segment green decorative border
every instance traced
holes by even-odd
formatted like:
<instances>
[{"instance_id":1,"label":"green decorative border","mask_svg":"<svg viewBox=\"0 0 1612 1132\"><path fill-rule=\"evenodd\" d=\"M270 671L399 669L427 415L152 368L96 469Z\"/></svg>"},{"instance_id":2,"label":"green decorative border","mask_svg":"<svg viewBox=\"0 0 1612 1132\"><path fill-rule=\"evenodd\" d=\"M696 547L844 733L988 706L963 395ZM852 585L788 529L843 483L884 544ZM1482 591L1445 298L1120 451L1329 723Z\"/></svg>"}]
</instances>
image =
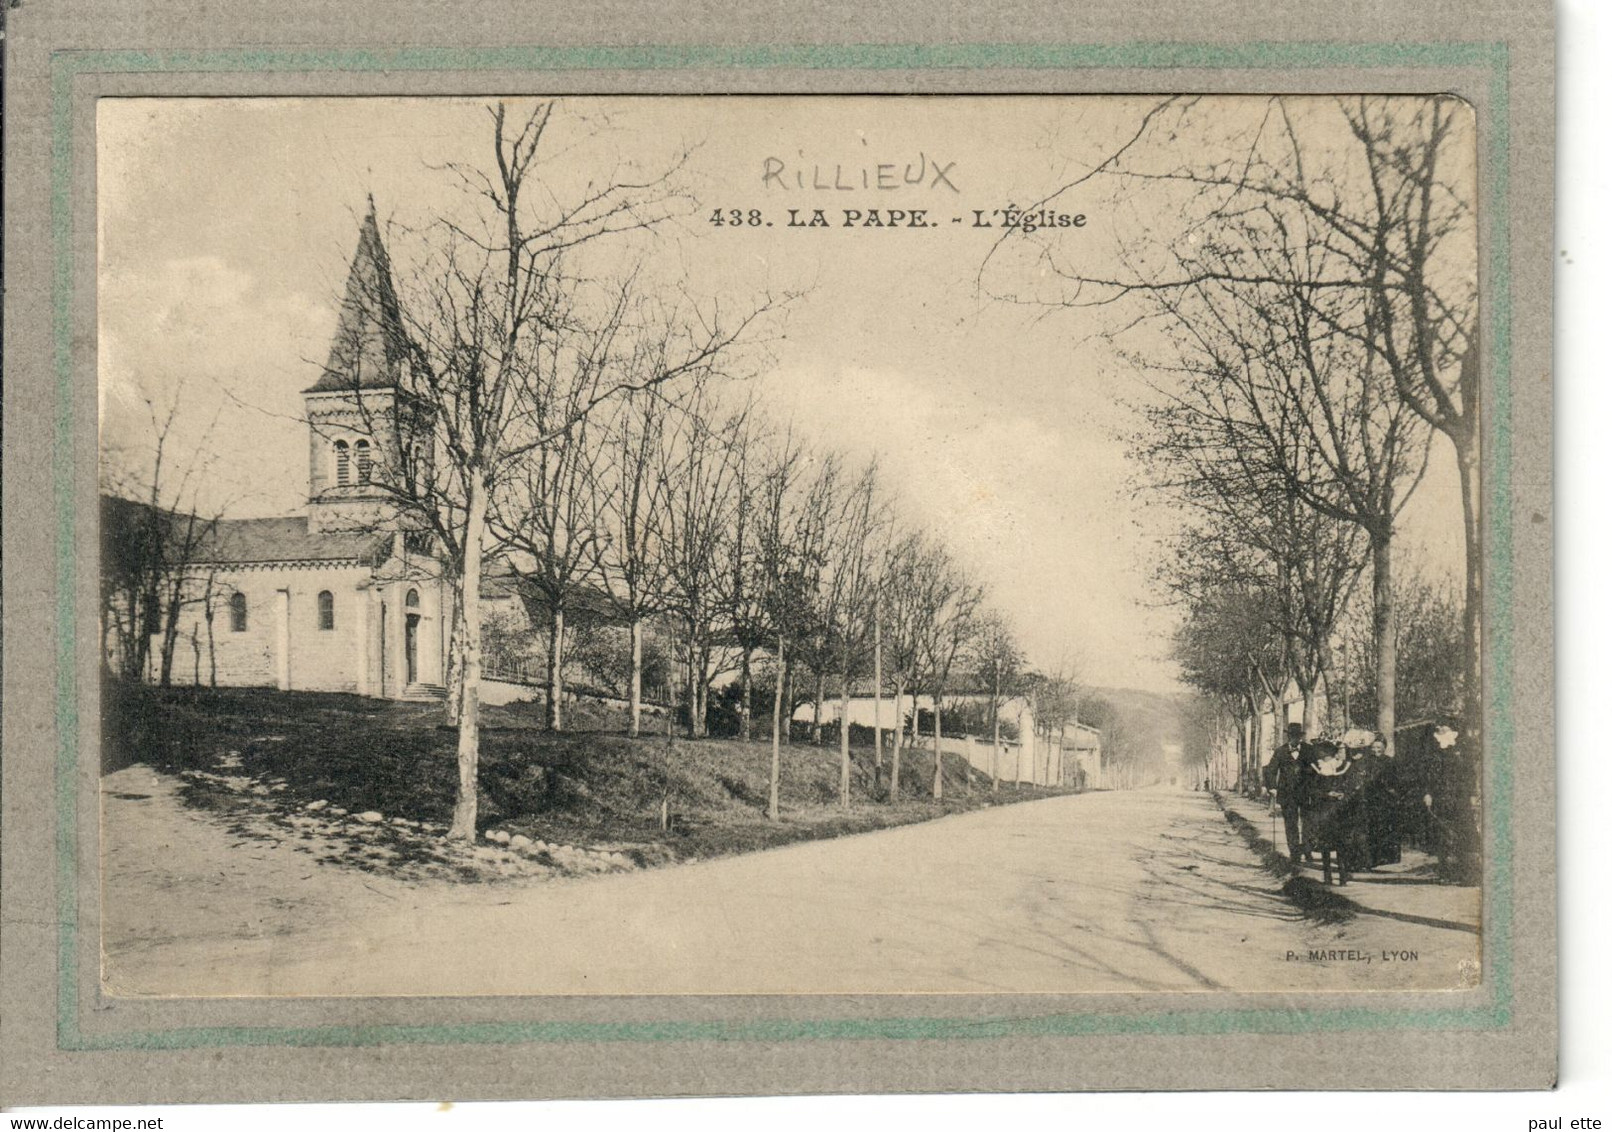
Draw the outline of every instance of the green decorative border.
<instances>
[{"instance_id":1,"label":"green decorative border","mask_svg":"<svg viewBox=\"0 0 1612 1132\"><path fill-rule=\"evenodd\" d=\"M57 51L52 56L52 238L54 247L53 332L57 398L54 475L57 531L56 774L58 952L57 1043L62 1050L150 1050L261 1046L372 1046L390 1044L493 1044L541 1042L766 1041L881 1039L987 1039L1015 1036L1184 1035L1402 1030L1496 1030L1509 1026L1513 1001L1512 658L1511 391L1511 300L1509 222L1509 54L1505 43L1319 43L1047 45L952 45L521 47L475 49L130 51ZM565 1022L287 1027L200 1027L95 1035L78 1026L77 784L79 751L74 390L73 355L72 91L78 74L254 72L812 70L868 72L962 69L1304 69L1319 68L1486 68L1489 75L1489 116L1483 132L1490 237L1487 345L1494 381L1489 403L1493 421L1486 501L1491 541L1485 574L1492 615L1485 621L1494 676L1488 695L1489 828L1492 834L1490 908L1483 939L1490 1003L1463 1009L1176 1010L1120 1014L1097 1012L978 1018L907 1017L723 1022Z\"/></svg>"}]
</instances>

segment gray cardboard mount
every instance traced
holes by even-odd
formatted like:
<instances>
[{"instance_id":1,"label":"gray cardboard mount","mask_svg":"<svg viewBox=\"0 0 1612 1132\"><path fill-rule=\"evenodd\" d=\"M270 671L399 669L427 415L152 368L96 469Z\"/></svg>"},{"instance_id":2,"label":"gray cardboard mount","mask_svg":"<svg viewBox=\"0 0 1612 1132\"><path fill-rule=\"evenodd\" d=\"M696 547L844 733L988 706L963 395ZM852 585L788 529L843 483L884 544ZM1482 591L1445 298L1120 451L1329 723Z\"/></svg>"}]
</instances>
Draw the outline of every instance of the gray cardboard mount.
<instances>
[{"instance_id":1,"label":"gray cardboard mount","mask_svg":"<svg viewBox=\"0 0 1612 1132\"><path fill-rule=\"evenodd\" d=\"M1549 1088L1557 1052L1551 551L1551 225L1553 122L1552 9L1541 0L1380 4L1352 0L1030 6L906 0L712 8L698 3L309 3L204 6L124 0L12 0L5 30L5 291L3 920L0 924L0 1103L547 1097L821 1092L1345 1088ZM1112 996L531 999L182 1000L132 1005L101 998L97 986L96 530L94 102L101 95L681 92L1286 92L1455 91L1479 108L1484 249L1486 474L1510 485L1488 525L1487 674L1505 713L1489 720L1510 754L1490 768L1486 928L1484 985L1445 994ZM1304 1056L1324 1033L1326 1057Z\"/></svg>"}]
</instances>

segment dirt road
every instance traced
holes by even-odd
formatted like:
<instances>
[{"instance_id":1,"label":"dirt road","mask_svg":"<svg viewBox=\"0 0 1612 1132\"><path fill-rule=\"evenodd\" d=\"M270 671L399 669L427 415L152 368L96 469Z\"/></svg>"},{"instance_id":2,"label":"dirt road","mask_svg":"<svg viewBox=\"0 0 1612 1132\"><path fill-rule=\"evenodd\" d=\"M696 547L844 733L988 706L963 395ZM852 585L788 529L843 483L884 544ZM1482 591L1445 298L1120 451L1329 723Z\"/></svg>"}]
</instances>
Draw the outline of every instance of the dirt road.
<instances>
[{"instance_id":1,"label":"dirt road","mask_svg":"<svg viewBox=\"0 0 1612 1132\"><path fill-rule=\"evenodd\" d=\"M406 883L317 862L289 843L239 842L218 819L180 807L169 781L140 766L107 778L107 976L115 994L813 993L1451 988L1478 945L1473 934L1425 924L1374 920L1327 927L1305 921L1205 795L1171 790L1097 793L983 810L916 825L702 863L590 878L503 884ZM1387 959L1384 951L1415 953L1415 959Z\"/></svg>"}]
</instances>

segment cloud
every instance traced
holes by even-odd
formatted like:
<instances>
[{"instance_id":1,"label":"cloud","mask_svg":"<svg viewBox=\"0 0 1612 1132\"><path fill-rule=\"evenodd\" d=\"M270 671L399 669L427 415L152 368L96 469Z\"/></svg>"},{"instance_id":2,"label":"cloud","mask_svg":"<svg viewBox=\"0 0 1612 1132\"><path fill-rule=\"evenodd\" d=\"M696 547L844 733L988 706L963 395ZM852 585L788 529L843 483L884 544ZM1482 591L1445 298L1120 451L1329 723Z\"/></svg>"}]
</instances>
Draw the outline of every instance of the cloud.
<instances>
[{"instance_id":1,"label":"cloud","mask_svg":"<svg viewBox=\"0 0 1612 1132\"><path fill-rule=\"evenodd\" d=\"M217 255L173 257L135 265L108 265L102 270L99 291L99 371L103 445L110 450L138 451L152 440L146 398L165 408L178 395L182 406L175 426L183 450L218 467L203 506L223 506L227 501L257 513L292 511L305 500L306 484L286 471L305 464L306 431L300 420L302 390L313 381L313 362L333 331L334 311L302 293L265 289L254 275ZM228 425L208 432L216 418Z\"/></svg>"}]
</instances>

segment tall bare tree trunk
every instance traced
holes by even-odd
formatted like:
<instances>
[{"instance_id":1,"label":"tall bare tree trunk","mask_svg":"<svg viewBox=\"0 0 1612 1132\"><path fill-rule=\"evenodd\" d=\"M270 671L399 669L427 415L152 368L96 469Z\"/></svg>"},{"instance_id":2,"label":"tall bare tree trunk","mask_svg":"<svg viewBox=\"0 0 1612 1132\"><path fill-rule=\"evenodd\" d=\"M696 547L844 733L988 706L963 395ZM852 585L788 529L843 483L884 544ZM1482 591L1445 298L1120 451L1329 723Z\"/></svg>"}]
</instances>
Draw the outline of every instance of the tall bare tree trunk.
<instances>
[{"instance_id":1,"label":"tall bare tree trunk","mask_svg":"<svg viewBox=\"0 0 1612 1132\"><path fill-rule=\"evenodd\" d=\"M1239 717L1236 721L1236 729L1234 741L1237 759L1235 787L1240 789L1248 782L1248 753L1249 749L1248 728L1248 719Z\"/></svg>"},{"instance_id":2,"label":"tall bare tree trunk","mask_svg":"<svg viewBox=\"0 0 1612 1132\"><path fill-rule=\"evenodd\" d=\"M1480 474L1478 445L1475 432L1471 440L1458 444L1457 452L1463 508L1466 559L1465 574L1466 579L1463 629L1465 653L1463 675L1462 747L1473 760L1481 757L1481 737L1483 729L1482 646L1482 609L1483 603Z\"/></svg>"},{"instance_id":3,"label":"tall bare tree trunk","mask_svg":"<svg viewBox=\"0 0 1612 1132\"><path fill-rule=\"evenodd\" d=\"M934 768L932 795L934 800L939 801L943 799L943 759L941 747L941 714L940 707L943 691L938 685L933 700L933 706Z\"/></svg>"},{"instance_id":4,"label":"tall bare tree trunk","mask_svg":"<svg viewBox=\"0 0 1612 1132\"><path fill-rule=\"evenodd\" d=\"M181 609L180 590L176 585L165 614L162 642L160 653L160 685L165 688L171 686L176 647L179 634L179 621Z\"/></svg>"},{"instance_id":5,"label":"tall bare tree trunk","mask_svg":"<svg viewBox=\"0 0 1612 1132\"><path fill-rule=\"evenodd\" d=\"M996 717L993 721L992 753L991 758L992 794L999 792L1000 781L999 768L999 763L1001 748L1001 736L1000 719Z\"/></svg>"},{"instance_id":6,"label":"tall bare tree trunk","mask_svg":"<svg viewBox=\"0 0 1612 1132\"><path fill-rule=\"evenodd\" d=\"M899 800L900 784L901 757L903 742L903 731L901 709L904 690L902 677L898 674L895 689L895 723L892 736L892 759L888 797L888 801L893 805Z\"/></svg>"},{"instance_id":7,"label":"tall bare tree trunk","mask_svg":"<svg viewBox=\"0 0 1612 1132\"><path fill-rule=\"evenodd\" d=\"M448 723L453 726L458 726L462 713L464 683L462 678L464 657L464 623L462 603L454 599L452 621L450 632L448 686L444 707ZM381 693L385 695L385 682L383 673ZM383 640L382 647L384 653L385 644ZM384 636L384 624L382 630Z\"/></svg>"},{"instance_id":8,"label":"tall bare tree trunk","mask_svg":"<svg viewBox=\"0 0 1612 1132\"><path fill-rule=\"evenodd\" d=\"M876 598L874 620L873 685L874 788L876 793L882 768L882 646L880 606Z\"/></svg>"},{"instance_id":9,"label":"tall bare tree trunk","mask_svg":"<svg viewBox=\"0 0 1612 1132\"><path fill-rule=\"evenodd\" d=\"M685 704L688 716L687 725L689 738L699 738L699 722L696 712L698 693L698 679L696 674L698 647L694 620L690 618L686 642L685 687Z\"/></svg>"},{"instance_id":10,"label":"tall bare tree trunk","mask_svg":"<svg viewBox=\"0 0 1612 1132\"><path fill-rule=\"evenodd\" d=\"M632 621L630 630L631 640L631 669L629 695L629 736L635 738L640 736L642 709L643 647L643 618L636 615Z\"/></svg>"},{"instance_id":11,"label":"tall bare tree trunk","mask_svg":"<svg viewBox=\"0 0 1612 1132\"><path fill-rule=\"evenodd\" d=\"M709 736L709 702L711 665L710 661L711 651L710 646L706 644L701 647L699 659L699 677L697 689L697 697L699 728L698 733L701 738Z\"/></svg>"},{"instance_id":12,"label":"tall bare tree trunk","mask_svg":"<svg viewBox=\"0 0 1612 1132\"><path fill-rule=\"evenodd\" d=\"M973 767L972 762L972 739L968 739L963 755L963 764L962 769L965 795L972 796L973 791L972 774Z\"/></svg>"},{"instance_id":13,"label":"tall bare tree trunk","mask_svg":"<svg viewBox=\"0 0 1612 1132\"><path fill-rule=\"evenodd\" d=\"M99 630L100 634L100 647L99 656L103 668L110 667L111 663L109 652L109 641L113 634L117 620L115 612L111 609L103 607ZM120 644L119 649L120 661L123 649Z\"/></svg>"},{"instance_id":14,"label":"tall bare tree trunk","mask_svg":"<svg viewBox=\"0 0 1612 1132\"><path fill-rule=\"evenodd\" d=\"M1317 696L1324 696L1326 701L1326 709L1324 713L1320 713L1327 727L1332 727L1337 719L1339 710L1334 702L1335 675L1335 658L1329 643L1324 643L1317 653L1317 662L1315 687ZM1348 730L1350 725L1345 721L1340 731Z\"/></svg>"},{"instance_id":15,"label":"tall bare tree trunk","mask_svg":"<svg viewBox=\"0 0 1612 1132\"><path fill-rule=\"evenodd\" d=\"M849 720L850 692L850 679L848 662L841 676L840 733L841 764L840 771L840 803L842 808L851 808L851 766Z\"/></svg>"},{"instance_id":16,"label":"tall bare tree trunk","mask_svg":"<svg viewBox=\"0 0 1612 1132\"><path fill-rule=\"evenodd\" d=\"M772 727L772 745L769 784L768 818L773 821L779 820L779 787L781 767L781 718L784 708L784 686L787 667L785 640L781 633L778 639L778 663L775 681Z\"/></svg>"},{"instance_id":17,"label":"tall bare tree trunk","mask_svg":"<svg viewBox=\"0 0 1612 1132\"><path fill-rule=\"evenodd\" d=\"M752 717L751 704L753 685L751 650L748 645L742 645L741 650L739 724L739 736L742 741L748 743L752 737Z\"/></svg>"},{"instance_id":18,"label":"tall bare tree trunk","mask_svg":"<svg viewBox=\"0 0 1612 1132\"><path fill-rule=\"evenodd\" d=\"M1373 593L1373 630L1376 652L1377 730L1383 735L1386 755L1393 758L1395 742L1397 660L1397 626L1393 591L1392 544L1390 534L1372 532Z\"/></svg>"},{"instance_id":19,"label":"tall bare tree trunk","mask_svg":"<svg viewBox=\"0 0 1612 1132\"><path fill-rule=\"evenodd\" d=\"M999 758L1001 742L1000 713L1000 659L993 659L992 739L992 750L990 763L992 782L991 787L993 795L998 792L1000 783L999 770Z\"/></svg>"},{"instance_id":20,"label":"tall bare tree trunk","mask_svg":"<svg viewBox=\"0 0 1612 1132\"><path fill-rule=\"evenodd\" d=\"M151 658L151 638L160 625L158 614L160 606L160 581L154 564L146 568L147 577L140 587L141 599L131 606L129 618L132 627L131 640L133 651L131 670L136 680L148 681ZM157 495L153 489L151 504L152 523L158 523L161 512ZM162 545L160 537L147 535L146 548Z\"/></svg>"},{"instance_id":21,"label":"tall bare tree trunk","mask_svg":"<svg viewBox=\"0 0 1612 1132\"><path fill-rule=\"evenodd\" d=\"M674 720L672 712L668 712L666 719L665 741L662 758L662 794L659 811L659 828L663 831L670 831L672 823L672 815L670 804L673 788L672 770L675 757Z\"/></svg>"},{"instance_id":22,"label":"tall bare tree trunk","mask_svg":"<svg viewBox=\"0 0 1612 1132\"><path fill-rule=\"evenodd\" d=\"M204 612L207 634L209 666L209 686L216 689L218 685L218 676L216 652L215 623L216 610L215 606L212 580L210 577Z\"/></svg>"},{"instance_id":23,"label":"tall bare tree trunk","mask_svg":"<svg viewBox=\"0 0 1612 1132\"><path fill-rule=\"evenodd\" d=\"M450 839L475 840L477 819L477 777L479 754L479 687L481 672L481 630L479 601L482 549L488 504L486 483L479 474L471 477L466 519L463 570L459 580L463 630L458 747L458 794L448 835Z\"/></svg>"},{"instance_id":24,"label":"tall bare tree trunk","mask_svg":"<svg viewBox=\"0 0 1612 1132\"><path fill-rule=\"evenodd\" d=\"M1307 683L1300 683L1302 698L1302 721L1306 738L1313 738L1322 731L1317 692L1317 682L1312 680Z\"/></svg>"},{"instance_id":25,"label":"tall bare tree trunk","mask_svg":"<svg viewBox=\"0 0 1612 1132\"><path fill-rule=\"evenodd\" d=\"M790 745L792 741L792 721L795 704L794 693L795 666L792 660L786 658L783 662L785 698L784 706L786 715L782 723L783 728L782 741L784 745Z\"/></svg>"},{"instance_id":26,"label":"tall bare tree trunk","mask_svg":"<svg viewBox=\"0 0 1612 1132\"><path fill-rule=\"evenodd\" d=\"M820 746L822 742L822 715L826 692L826 675L818 672L815 679L815 691L813 704L812 741L814 745Z\"/></svg>"},{"instance_id":27,"label":"tall bare tree trunk","mask_svg":"<svg viewBox=\"0 0 1612 1132\"><path fill-rule=\"evenodd\" d=\"M564 609L556 604L551 613L547 681L548 706L547 711L547 727L551 732L562 731L562 703L564 691L563 671L564 627Z\"/></svg>"},{"instance_id":28,"label":"tall bare tree trunk","mask_svg":"<svg viewBox=\"0 0 1612 1132\"><path fill-rule=\"evenodd\" d=\"M1250 770L1255 783L1259 782L1259 777L1263 764L1264 731L1263 722L1263 713L1260 704L1256 702L1251 719L1251 736L1252 746L1250 764Z\"/></svg>"}]
</instances>

